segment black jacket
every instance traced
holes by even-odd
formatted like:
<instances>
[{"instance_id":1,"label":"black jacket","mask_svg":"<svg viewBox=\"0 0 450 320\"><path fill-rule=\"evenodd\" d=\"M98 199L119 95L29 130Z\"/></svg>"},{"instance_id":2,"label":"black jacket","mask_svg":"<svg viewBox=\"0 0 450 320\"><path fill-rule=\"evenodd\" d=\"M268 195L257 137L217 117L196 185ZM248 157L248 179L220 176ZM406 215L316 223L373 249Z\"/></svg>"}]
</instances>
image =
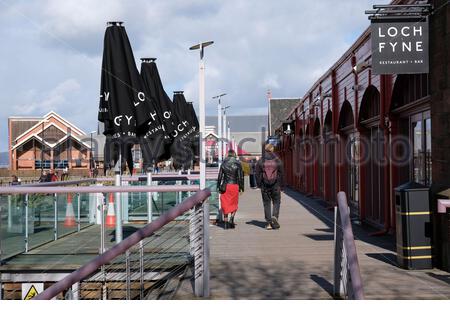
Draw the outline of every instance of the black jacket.
<instances>
[{"instance_id":1,"label":"black jacket","mask_svg":"<svg viewBox=\"0 0 450 320\"><path fill-rule=\"evenodd\" d=\"M223 180L225 184L239 184L239 191L242 192L244 191L244 180L242 167L240 161L233 157L227 157L224 161L220 168L219 173L217 184L218 188L221 184Z\"/></svg>"},{"instance_id":2,"label":"black jacket","mask_svg":"<svg viewBox=\"0 0 450 320\"><path fill-rule=\"evenodd\" d=\"M255 175L256 175L257 186L260 188L268 187L264 185L263 177L264 169L263 165L265 160L275 160L277 163L278 172L277 173L277 181L274 185L274 186L278 186L282 188L284 187L284 173L283 164L281 160L273 153L267 152L265 152L261 159L257 162L256 167L256 171Z\"/></svg>"}]
</instances>

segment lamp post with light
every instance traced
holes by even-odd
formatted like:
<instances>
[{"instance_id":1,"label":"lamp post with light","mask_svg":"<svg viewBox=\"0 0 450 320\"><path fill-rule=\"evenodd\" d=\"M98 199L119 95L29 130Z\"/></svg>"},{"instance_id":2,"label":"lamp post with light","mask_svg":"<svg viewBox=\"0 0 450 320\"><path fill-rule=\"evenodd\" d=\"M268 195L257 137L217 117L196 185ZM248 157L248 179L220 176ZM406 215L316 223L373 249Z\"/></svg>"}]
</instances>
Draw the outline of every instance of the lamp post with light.
<instances>
[{"instance_id":1,"label":"lamp post with light","mask_svg":"<svg viewBox=\"0 0 450 320\"><path fill-rule=\"evenodd\" d=\"M200 136L199 134L200 142L200 188L201 190L205 189L206 185L206 166L205 151L206 147L205 142L205 75L204 52L204 48L214 43L213 41L209 41L193 45L195 46L190 47L190 50L200 50L199 75L199 116Z\"/></svg>"}]
</instances>

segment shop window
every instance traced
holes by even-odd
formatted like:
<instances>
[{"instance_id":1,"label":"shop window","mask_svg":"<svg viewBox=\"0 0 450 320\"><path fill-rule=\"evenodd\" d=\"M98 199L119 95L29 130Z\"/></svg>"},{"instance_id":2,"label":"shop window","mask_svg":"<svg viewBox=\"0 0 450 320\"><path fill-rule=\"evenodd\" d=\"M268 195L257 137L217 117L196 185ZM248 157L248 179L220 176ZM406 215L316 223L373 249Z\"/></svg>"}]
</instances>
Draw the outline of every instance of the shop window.
<instances>
[{"instance_id":1,"label":"shop window","mask_svg":"<svg viewBox=\"0 0 450 320\"><path fill-rule=\"evenodd\" d=\"M431 185L432 169L431 146L431 120L429 112L424 112L411 117L411 140L413 153L412 172L411 171L412 178L415 182L423 184L427 186Z\"/></svg>"}]
</instances>

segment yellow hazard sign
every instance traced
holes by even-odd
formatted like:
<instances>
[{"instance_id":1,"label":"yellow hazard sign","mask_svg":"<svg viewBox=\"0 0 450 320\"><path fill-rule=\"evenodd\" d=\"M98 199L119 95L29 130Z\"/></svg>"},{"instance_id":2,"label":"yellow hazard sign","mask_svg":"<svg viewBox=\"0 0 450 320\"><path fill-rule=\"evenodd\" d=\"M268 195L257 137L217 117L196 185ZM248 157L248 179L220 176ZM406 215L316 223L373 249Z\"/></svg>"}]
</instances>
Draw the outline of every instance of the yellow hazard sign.
<instances>
[{"instance_id":1,"label":"yellow hazard sign","mask_svg":"<svg viewBox=\"0 0 450 320\"><path fill-rule=\"evenodd\" d=\"M25 300L31 300L41 292L43 291L43 283L23 283L22 286L22 299Z\"/></svg>"},{"instance_id":2,"label":"yellow hazard sign","mask_svg":"<svg viewBox=\"0 0 450 320\"><path fill-rule=\"evenodd\" d=\"M37 295L38 295L38 291L37 290L34 286L35 285L32 285L26 294L24 300L30 300Z\"/></svg>"}]
</instances>

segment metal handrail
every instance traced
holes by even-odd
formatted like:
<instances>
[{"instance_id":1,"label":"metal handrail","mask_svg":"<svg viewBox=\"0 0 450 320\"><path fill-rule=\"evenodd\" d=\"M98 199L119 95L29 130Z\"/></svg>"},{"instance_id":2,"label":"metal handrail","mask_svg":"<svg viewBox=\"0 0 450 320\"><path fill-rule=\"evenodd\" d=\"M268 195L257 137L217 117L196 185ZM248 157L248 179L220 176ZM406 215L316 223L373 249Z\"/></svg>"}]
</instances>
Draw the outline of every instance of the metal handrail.
<instances>
[{"instance_id":1,"label":"metal handrail","mask_svg":"<svg viewBox=\"0 0 450 320\"><path fill-rule=\"evenodd\" d=\"M152 181L161 181L174 180L172 181L181 180L199 180L201 175L195 174L185 174L181 175L177 174L167 174L164 173L160 174L152 174ZM136 182L139 181L147 181L147 176L138 175L140 176L122 176L122 181ZM109 182L114 181L114 177L100 177L95 181L100 182ZM208 180L217 179L218 174L207 174L206 177Z\"/></svg>"},{"instance_id":2,"label":"metal handrail","mask_svg":"<svg viewBox=\"0 0 450 320\"><path fill-rule=\"evenodd\" d=\"M74 284L79 282L86 278L102 266L110 262L118 256L124 253L145 238L148 237L176 218L180 216L189 210L202 203L211 195L211 191L209 189L205 189L198 192L185 200L180 204L173 208L156 220L137 231L110 249L95 258L80 268L45 290L34 298L37 300L49 300L70 287Z\"/></svg>"},{"instance_id":3,"label":"metal handrail","mask_svg":"<svg viewBox=\"0 0 450 320\"><path fill-rule=\"evenodd\" d=\"M347 198L345 192L339 192L337 195L338 207L335 207L335 242L334 265L334 292L335 296L359 300L364 299L363 287L354 238L350 218L350 211L347 202Z\"/></svg>"},{"instance_id":4,"label":"metal handrail","mask_svg":"<svg viewBox=\"0 0 450 320\"><path fill-rule=\"evenodd\" d=\"M84 183L96 183L96 179L92 178L87 178L89 179L69 180L62 181L46 182L40 182L36 183L26 184L17 185L17 186L24 187L32 187L37 186L35 187L55 186L61 186L78 185Z\"/></svg>"},{"instance_id":5,"label":"metal handrail","mask_svg":"<svg viewBox=\"0 0 450 320\"><path fill-rule=\"evenodd\" d=\"M199 191L199 185L179 185L139 186L98 186L73 186L62 188L56 186L42 187L34 186L30 187L26 186L16 186L0 187L0 194L55 194L78 193L112 193L155 192L169 192L192 191Z\"/></svg>"}]
</instances>

